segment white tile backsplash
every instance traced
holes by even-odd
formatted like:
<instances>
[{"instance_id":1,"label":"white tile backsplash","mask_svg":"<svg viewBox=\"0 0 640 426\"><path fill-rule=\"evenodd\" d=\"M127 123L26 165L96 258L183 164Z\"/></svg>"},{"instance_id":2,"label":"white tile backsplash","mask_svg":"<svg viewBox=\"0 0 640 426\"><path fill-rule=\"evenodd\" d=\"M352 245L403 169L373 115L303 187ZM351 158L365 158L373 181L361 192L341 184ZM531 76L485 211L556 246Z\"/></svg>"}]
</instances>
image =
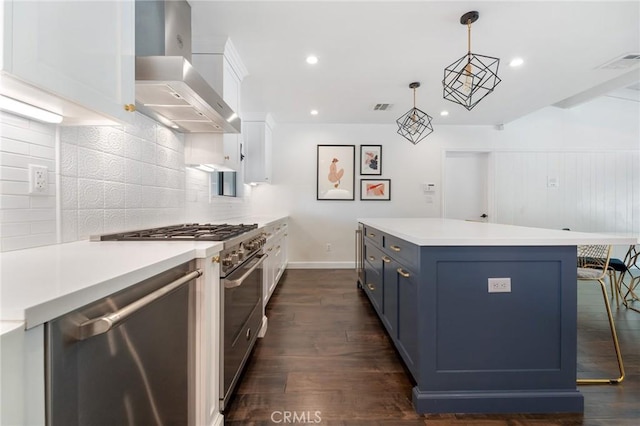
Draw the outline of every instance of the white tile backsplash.
<instances>
[{"instance_id":1,"label":"white tile backsplash","mask_svg":"<svg viewBox=\"0 0 640 426\"><path fill-rule=\"evenodd\" d=\"M177 182L184 173L183 136L137 113L134 126L114 127L88 126L78 127L76 131L65 131L64 140L69 142L61 143L61 163L68 172L67 178L73 179L74 153L77 157L77 222L72 221L72 214L62 221L62 234L67 240L73 236L75 226L77 239L84 239L93 234L121 231L131 229L184 222L184 183ZM72 208L74 192L63 189L62 209L68 210ZM66 186L73 183L65 178L61 183ZM78 145L75 152L73 140ZM158 209L164 209L161 214Z\"/></svg>"},{"instance_id":2,"label":"white tile backsplash","mask_svg":"<svg viewBox=\"0 0 640 426\"><path fill-rule=\"evenodd\" d=\"M93 235L188 222L204 222L221 221L249 214L249 203L242 199L208 198L208 173L184 168L184 136L169 129L142 114L136 113L132 125L120 126L60 126L48 125L0 112L0 252L58 243L65 243L85 239ZM49 168L50 194L46 197L29 196L28 191L28 164L42 165Z\"/></svg>"},{"instance_id":3,"label":"white tile backsplash","mask_svg":"<svg viewBox=\"0 0 640 426\"><path fill-rule=\"evenodd\" d=\"M117 182L105 182L104 185L105 203L105 207L116 209L123 209L126 207L125 202L125 184Z\"/></svg>"},{"instance_id":4,"label":"white tile backsplash","mask_svg":"<svg viewBox=\"0 0 640 426\"><path fill-rule=\"evenodd\" d=\"M33 121L7 113L0 112L0 251L15 250L56 243L56 187L55 183L56 169L55 153L56 141L56 126ZM29 195L29 179L28 168L30 164L45 166L49 169L49 193L45 196Z\"/></svg>"},{"instance_id":5,"label":"white tile backsplash","mask_svg":"<svg viewBox=\"0 0 640 426\"><path fill-rule=\"evenodd\" d=\"M78 178L77 182L78 192L78 206L79 210L86 209L101 209L105 208L105 201L104 190L105 182L102 180L98 180Z\"/></svg>"},{"instance_id":6,"label":"white tile backsplash","mask_svg":"<svg viewBox=\"0 0 640 426\"><path fill-rule=\"evenodd\" d=\"M103 160L104 153L84 147L77 147L77 156L78 166L77 177L83 178L102 179L104 175ZM61 147L61 158L63 158L67 155L65 151L63 151L64 147Z\"/></svg>"}]
</instances>

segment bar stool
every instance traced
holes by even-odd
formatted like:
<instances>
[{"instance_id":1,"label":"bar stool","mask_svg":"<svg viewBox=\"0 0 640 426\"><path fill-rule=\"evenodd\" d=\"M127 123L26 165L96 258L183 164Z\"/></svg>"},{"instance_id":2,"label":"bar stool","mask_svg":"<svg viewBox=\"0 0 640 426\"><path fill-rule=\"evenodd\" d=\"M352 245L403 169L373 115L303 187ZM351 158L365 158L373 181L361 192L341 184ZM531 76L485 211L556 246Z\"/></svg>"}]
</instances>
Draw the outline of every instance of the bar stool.
<instances>
[{"instance_id":1,"label":"bar stool","mask_svg":"<svg viewBox=\"0 0 640 426\"><path fill-rule=\"evenodd\" d=\"M578 379L576 384L616 384L622 382L625 376L623 362L613 318L604 280L607 275L612 279L609 265L611 254L611 245L580 245L578 248L578 261L577 276L578 282L595 281L600 284L601 289L606 310L615 351L619 370L619 377L611 379L604 378L588 379Z\"/></svg>"},{"instance_id":2,"label":"bar stool","mask_svg":"<svg viewBox=\"0 0 640 426\"><path fill-rule=\"evenodd\" d=\"M638 286L640 283L640 248L636 245L631 245L625 257L624 262L626 266L626 272L619 278L618 285L622 295L622 287L626 287L626 293L622 297L622 301L625 307L640 313L639 309L629 304L640 300L640 297L636 293ZM627 276L630 277L629 282L625 284L624 280Z\"/></svg>"}]
</instances>

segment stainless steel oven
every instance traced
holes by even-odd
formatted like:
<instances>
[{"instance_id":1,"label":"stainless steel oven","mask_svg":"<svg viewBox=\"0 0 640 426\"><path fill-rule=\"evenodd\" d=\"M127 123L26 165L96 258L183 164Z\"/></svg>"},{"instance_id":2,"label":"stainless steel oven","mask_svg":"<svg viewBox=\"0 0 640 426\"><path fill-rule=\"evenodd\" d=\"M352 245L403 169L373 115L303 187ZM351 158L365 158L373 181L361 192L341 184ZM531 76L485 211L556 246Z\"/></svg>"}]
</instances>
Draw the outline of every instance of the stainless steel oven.
<instances>
[{"instance_id":1,"label":"stainless steel oven","mask_svg":"<svg viewBox=\"0 0 640 426\"><path fill-rule=\"evenodd\" d=\"M223 302L221 309L221 345L223 349L220 361L220 369L222 377L220 384L220 410L224 411L237 383L255 342L262 324L263 312L262 308L263 286L262 278L263 274L262 265L267 256L260 251L257 251L229 273L221 277L220 298Z\"/></svg>"},{"instance_id":2,"label":"stainless steel oven","mask_svg":"<svg viewBox=\"0 0 640 426\"><path fill-rule=\"evenodd\" d=\"M202 273L195 268L194 262L189 262L148 279L122 291L78 309L46 324L47 426L174 425L193 425L195 420L191 416L195 385L193 378L195 347L194 335L195 319L195 281Z\"/></svg>"}]
</instances>

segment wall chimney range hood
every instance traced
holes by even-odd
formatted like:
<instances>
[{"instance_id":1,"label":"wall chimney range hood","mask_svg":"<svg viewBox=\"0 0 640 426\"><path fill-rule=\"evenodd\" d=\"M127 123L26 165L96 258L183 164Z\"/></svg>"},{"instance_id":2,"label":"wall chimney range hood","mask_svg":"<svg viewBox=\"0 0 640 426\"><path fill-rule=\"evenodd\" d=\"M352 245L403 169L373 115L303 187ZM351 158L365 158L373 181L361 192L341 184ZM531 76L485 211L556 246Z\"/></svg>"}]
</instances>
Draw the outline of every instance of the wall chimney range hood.
<instances>
[{"instance_id":1,"label":"wall chimney range hood","mask_svg":"<svg viewBox=\"0 0 640 426\"><path fill-rule=\"evenodd\" d=\"M240 133L241 121L233 110L226 104L222 98L191 65L191 8L187 1L158 1L136 0L136 90L136 106L139 111L180 132L187 133Z\"/></svg>"}]
</instances>

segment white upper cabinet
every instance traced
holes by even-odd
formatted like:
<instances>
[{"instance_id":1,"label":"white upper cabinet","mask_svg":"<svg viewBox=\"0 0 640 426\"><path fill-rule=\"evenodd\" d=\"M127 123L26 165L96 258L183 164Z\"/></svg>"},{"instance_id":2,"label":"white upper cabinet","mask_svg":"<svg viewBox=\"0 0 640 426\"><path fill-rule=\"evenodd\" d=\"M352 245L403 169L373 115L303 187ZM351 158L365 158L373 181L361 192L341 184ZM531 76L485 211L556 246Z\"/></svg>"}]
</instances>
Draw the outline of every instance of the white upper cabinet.
<instances>
[{"instance_id":1,"label":"white upper cabinet","mask_svg":"<svg viewBox=\"0 0 640 426\"><path fill-rule=\"evenodd\" d=\"M238 116L242 118L241 107L241 83L247 72L233 45L228 38L205 39L207 40L194 38L193 43L192 65L215 90L222 95L223 99ZM237 134L223 134L222 139L222 148L211 148L223 152L221 166L237 171L241 170L240 147L242 136Z\"/></svg>"},{"instance_id":2,"label":"white upper cabinet","mask_svg":"<svg viewBox=\"0 0 640 426\"><path fill-rule=\"evenodd\" d=\"M131 122L133 114L127 110L135 103L134 86L134 0L103 1L3 1L2 8L4 24L2 46L2 94L24 101L61 114L65 117L62 124L110 124Z\"/></svg>"},{"instance_id":3,"label":"white upper cabinet","mask_svg":"<svg viewBox=\"0 0 640 426\"><path fill-rule=\"evenodd\" d=\"M245 170L244 179L245 183L271 183L272 179L272 128L274 124L269 114L260 119L254 121L253 114L251 118L242 122L242 133L244 137Z\"/></svg>"}]
</instances>

